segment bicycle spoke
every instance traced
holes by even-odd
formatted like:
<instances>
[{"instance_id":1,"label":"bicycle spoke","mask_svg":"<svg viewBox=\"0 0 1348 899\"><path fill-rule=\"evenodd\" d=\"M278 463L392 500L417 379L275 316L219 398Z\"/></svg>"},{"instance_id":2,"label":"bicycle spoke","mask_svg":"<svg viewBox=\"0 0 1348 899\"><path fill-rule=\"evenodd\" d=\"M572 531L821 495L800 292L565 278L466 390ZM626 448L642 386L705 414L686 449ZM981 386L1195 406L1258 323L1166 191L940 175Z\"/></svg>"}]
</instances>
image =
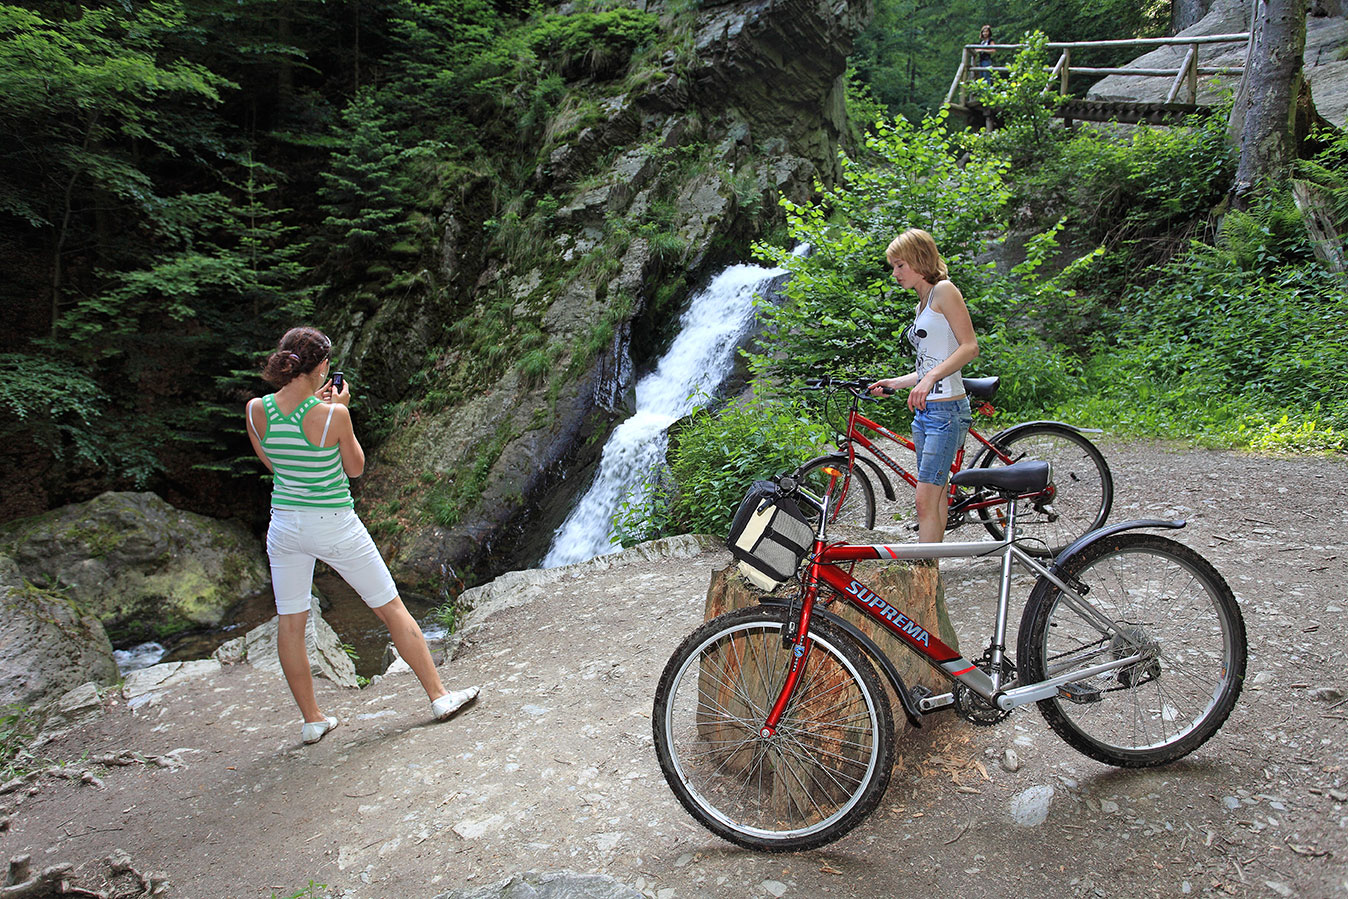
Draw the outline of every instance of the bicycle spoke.
<instances>
[{"instance_id":1,"label":"bicycle spoke","mask_svg":"<svg viewBox=\"0 0 1348 899\"><path fill-rule=\"evenodd\" d=\"M666 778L689 810L710 828L733 840L761 848L806 848L840 836L875 805L890 770L889 711L873 670L860 668L850 644L844 653L828 625L820 623L802 674L773 735L765 737L759 731L784 685L794 652L781 643L781 629L753 618L764 613L751 609L722 617L747 623L691 646L692 655L672 660L657 692L656 737Z\"/></svg>"}]
</instances>

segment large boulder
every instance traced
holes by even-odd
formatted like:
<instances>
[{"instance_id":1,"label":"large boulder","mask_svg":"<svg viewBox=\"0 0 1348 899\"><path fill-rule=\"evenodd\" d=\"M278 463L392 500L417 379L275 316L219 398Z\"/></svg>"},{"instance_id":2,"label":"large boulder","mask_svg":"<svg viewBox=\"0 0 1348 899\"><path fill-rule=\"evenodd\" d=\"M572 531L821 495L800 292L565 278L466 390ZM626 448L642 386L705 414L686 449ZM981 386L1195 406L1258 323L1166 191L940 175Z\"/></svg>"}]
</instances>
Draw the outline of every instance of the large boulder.
<instances>
[{"instance_id":1,"label":"large boulder","mask_svg":"<svg viewBox=\"0 0 1348 899\"><path fill-rule=\"evenodd\" d=\"M119 677L111 644L100 622L66 598L27 583L12 559L0 555L0 605L6 612L0 619L0 706L17 705L27 707L43 704L86 682L113 684Z\"/></svg>"},{"instance_id":2,"label":"large boulder","mask_svg":"<svg viewBox=\"0 0 1348 899\"><path fill-rule=\"evenodd\" d=\"M1342 0L1315 3L1306 21L1306 40L1303 61L1305 78L1309 81L1317 113L1341 129L1348 121L1348 61L1341 50L1348 41L1348 21ZM1174 79L1173 75L1155 76L1111 75L1094 84L1087 93L1089 99L1116 100L1161 101L1165 99ZM1181 37L1240 33L1248 30L1250 4L1244 0L1214 0L1205 18L1180 32ZM1247 49L1245 43L1199 45L1199 65L1209 67L1236 66L1244 65ZM1184 44L1157 48L1133 60L1126 68L1152 69L1178 68L1189 48ZM1206 104L1217 102L1221 96L1234 90L1238 79L1234 76L1206 76L1199 79L1199 100Z\"/></svg>"},{"instance_id":3,"label":"large boulder","mask_svg":"<svg viewBox=\"0 0 1348 899\"><path fill-rule=\"evenodd\" d=\"M306 642L312 675L325 678L340 686L354 688L360 686L353 662L334 630L321 617L316 597L306 622ZM245 662L260 670L283 675L277 651L277 637L278 619L274 616L271 620L224 644L217 649L211 661L217 664L234 664Z\"/></svg>"},{"instance_id":4,"label":"large boulder","mask_svg":"<svg viewBox=\"0 0 1348 899\"><path fill-rule=\"evenodd\" d=\"M108 492L92 500L0 525L0 551L9 552L28 581L57 589L102 622L116 641L161 638L184 630L217 625L239 600L265 587L270 577L260 540L238 525L175 509L153 493Z\"/></svg>"}]
</instances>

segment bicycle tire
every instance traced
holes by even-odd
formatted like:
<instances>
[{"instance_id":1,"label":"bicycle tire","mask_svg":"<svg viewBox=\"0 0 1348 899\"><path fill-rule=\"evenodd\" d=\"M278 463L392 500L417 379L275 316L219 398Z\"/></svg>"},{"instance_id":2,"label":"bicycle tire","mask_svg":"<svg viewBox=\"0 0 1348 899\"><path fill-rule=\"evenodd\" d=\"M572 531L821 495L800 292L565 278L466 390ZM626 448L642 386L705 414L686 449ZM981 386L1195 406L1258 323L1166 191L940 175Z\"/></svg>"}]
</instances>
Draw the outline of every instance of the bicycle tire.
<instances>
[{"instance_id":1,"label":"bicycle tire","mask_svg":"<svg viewBox=\"0 0 1348 899\"><path fill-rule=\"evenodd\" d=\"M841 525L871 529L875 527L876 513L875 491L868 476L858 467L840 464L838 460L822 457L806 463L794 475L795 479L813 493L823 495L828 489L832 476L822 472L825 467L841 470L843 477L834 489L834 495L830 505L829 526ZM811 518L818 513L812 509L801 507L807 516Z\"/></svg>"},{"instance_id":2,"label":"bicycle tire","mask_svg":"<svg viewBox=\"0 0 1348 899\"><path fill-rule=\"evenodd\" d=\"M712 833L745 848L772 852L811 849L841 838L873 811L886 790L894 761L893 719L888 697L864 650L824 620L814 619L810 631L813 642L804 674L774 736L764 738L759 730L779 692L794 655L791 645L783 646L782 634L789 612L753 606L719 616L690 634L672 655L659 680L653 708L653 732L658 761L671 790L690 814Z\"/></svg>"},{"instance_id":3,"label":"bicycle tire","mask_svg":"<svg viewBox=\"0 0 1348 899\"><path fill-rule=\"evenodd\" d=\"M1014 462L1029 459L1050 461L1057 493L1048 509L1038 507L1033 502L1022 500L1017 509L1017 534L1024 539L1022 548L1038 557L1053 557L1078 538L1103 526L1112 508L1113 482L1109 467L1099 449L1082 434L1066 426L1043 424L1016 430L1005 436L995 435L990 442ZM982 523L996 540L1003 539L1007 509L1004 504L978 509ZM1007 464L995 453L985 447L974 464L986 468Z\"/></svg>"},{"instance_id":4,"label":"bicycle tire","mask_svg":"<svg viewBox=\"0 0 1348 899\"><path fill-rule=\"evenodd\" d=\"M1122 767L1149 767L1178 759L1198 748L1225 723L1240 693L1246 670L1247 642L1242 616L1230 587L1213 566L1193 550L1173 540L1153 534L1121 533L1100 540L1070 557L1060 575L1088 586L1082 600L1123 628L1149 652L1149 658L1128 667L1074 682L1039 706L1045 720L1070 746L1097 760ZM1026 683L1035 683L1063 670L1064 665L1100 661L1132 651L1121 636L1108 637L1065 600L1063 592L1042 577L1028 599L1017 654Z\"/></svg>"}]
</instances>

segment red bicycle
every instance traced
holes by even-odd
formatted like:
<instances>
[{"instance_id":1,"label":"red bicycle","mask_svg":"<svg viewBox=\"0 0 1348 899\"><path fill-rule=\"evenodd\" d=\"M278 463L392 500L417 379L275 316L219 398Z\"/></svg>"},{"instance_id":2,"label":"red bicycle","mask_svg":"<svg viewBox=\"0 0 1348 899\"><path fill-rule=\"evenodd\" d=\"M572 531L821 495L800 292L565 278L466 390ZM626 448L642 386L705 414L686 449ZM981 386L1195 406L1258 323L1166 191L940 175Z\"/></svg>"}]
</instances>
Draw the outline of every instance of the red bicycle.
<instances>
[{"instance_id":1,"label":"red bicycle","mask_svg":"<svg viewBox=\"0 0 1348 899\"><path fill-rule=\"evenodd\" d=\"M1040 460L1050 462L1055 479L1042 489L1017 496L1019 526L1028 551L1041 557L1054 557L1078 538L1102 526L1110 513L1113 495L1112 476L1103 455L1078 427L1055 421L1036 421L1016 425L987 438L971 426L969 433L980 446L965 466L966 450L962 445L951 467L952 475L962 470L1006 466L1022 460ZM810 460L793 473L796 481L817 493L825 492L831 480L825 469L841 469L844 478L835 491L829 524L876 528L876 491L873 479L881 485L886 501L896 501L894 486L882 465L915 489L917 477L872 439L873 435L914 452L912 441L863 415L859 410L861 400L880 401L865 392L873 380L838 380L826 377L807 382L807 389L826 391L825 416L830 417L829 405L840 393L850 394L851 400L838 441L839 451ZM997 541L1004 537L1008 499L994 491L958 486L951 482L947 531L977 519ZM991 403L1001 380L996 377L963 379L975 412L986 416L996 413Z\"/></svg>"},{"instance_id":2,"label":"red bicycle","mask_svg":"<svg viewBox=\"0 0 1348 899\"><path fill-rule=\"evenodd\" d=\"M652 718L656 756L671 791L697 821L726 840L760 851L796 851L820 847L848 833L878 805L891 778L897 736L889 689L914 728L935 712L950 711L973 725L994 726L1020 708L1036 703L1049 726L1074 749L1107 764L1134 769L1173 762L1203 745L1226 721L1241 691L1247 664L1247 641L1241 610L1227 582L1212 565L1183 543L1145 530L1183 528L1184 521L1141 520L1116 523L1087 536L1051 562L1034 559L1020 544L1017 497L1047 488L1051 465L1028 460L1012 466L959 472L954 479L968 488L1002 494L1008 502L1006 536L999 541L879 544L840 542L828 533L830 492L815 495L786 476L755 484L736 514L727 543L742 569L782 583L799 576L800 588L712 619L695 630L675 650L657 683ZM996 609L984 654L972 659L915 620L900 597L876 594L853 570L855 562L999 558L1001 571ZM934 689L905 683L887 650L836 611L850 605L939 672ZM1008 646L1013 564L1037 576L1021 616L1013 659Z\"/></svg>"}]
</instances>

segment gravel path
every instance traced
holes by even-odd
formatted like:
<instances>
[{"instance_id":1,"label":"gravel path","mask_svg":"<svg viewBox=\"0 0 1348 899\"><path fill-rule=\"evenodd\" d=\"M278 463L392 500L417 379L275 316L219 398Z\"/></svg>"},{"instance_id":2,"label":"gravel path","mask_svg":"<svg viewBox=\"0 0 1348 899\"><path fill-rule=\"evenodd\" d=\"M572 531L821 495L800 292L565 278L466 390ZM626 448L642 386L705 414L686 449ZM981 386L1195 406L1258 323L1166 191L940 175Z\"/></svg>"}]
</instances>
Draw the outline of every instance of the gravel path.
<instances>
[{"instance_id":1,"label":"gravel path","mask_svg":"<svg viewBox=\"0 0 1348 899\"><path fill-rule=\"evenodd\" d=\"M314 880L339 897L431 897L527 871L595 871L656 899L711 897L923 896L936 897L1348 896L1348 676L1344 672L1348 466L1340 459L1279 459L1155 444L1105 444L1116 479L1115 519L1159 516L1189 519L1178 538L1206 555L1230 581L1244 610L1252 650L1246 690L1224 730L1188 759L1161 769L1121 772L1078 755L1052 735L1032 707L993 728L974 728L950 716L905 739L892 784L878 811L846 838L819 852L771 856L741 850L710 835L689 818L664 785L650 742L650 707L656 679L673 646L699 621L708 578L729 556L684 545L686 557L646 559L636 553L583 566L510 576L493 587L492 613L481 615L444 673L449 686L484 683L482 699L447 724L431 724L424 696L411 678L387 678L356 694L321 684L320 697L344 724L319 744L305 748L282 680L238 665L131 711L115 700L95 722L45 747L71 773L0 788L2 857L32 853L35 867L68 861L78 885L95 888L111 852L124 849L138 870L166 871L174 897L287 896ZM946 563L943 569L951 610L969 656L992 617L996 566ZM95 765L83 760L128 750L171 759L157 764Z\"/></svg>"}]
</instances>

